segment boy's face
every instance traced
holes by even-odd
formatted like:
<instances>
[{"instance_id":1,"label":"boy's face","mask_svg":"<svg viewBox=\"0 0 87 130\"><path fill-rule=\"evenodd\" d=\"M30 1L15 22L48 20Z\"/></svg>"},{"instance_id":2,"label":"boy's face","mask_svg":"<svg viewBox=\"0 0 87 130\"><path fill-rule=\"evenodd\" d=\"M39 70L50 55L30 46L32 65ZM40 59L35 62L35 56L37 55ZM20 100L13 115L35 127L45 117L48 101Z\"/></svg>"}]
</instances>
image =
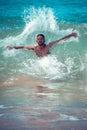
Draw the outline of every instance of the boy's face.
<instances>
[{"instance_id":1,"label":"boy's face","mask_svg":"<svg viewBox=\"0 0 87 130\"><path fill-rule=\"evenodd\" d=\"M40 47L41 46L44 44L45 40L42 36L38 36L36 40L36 41Z\"/></svg>"}]
</instances>

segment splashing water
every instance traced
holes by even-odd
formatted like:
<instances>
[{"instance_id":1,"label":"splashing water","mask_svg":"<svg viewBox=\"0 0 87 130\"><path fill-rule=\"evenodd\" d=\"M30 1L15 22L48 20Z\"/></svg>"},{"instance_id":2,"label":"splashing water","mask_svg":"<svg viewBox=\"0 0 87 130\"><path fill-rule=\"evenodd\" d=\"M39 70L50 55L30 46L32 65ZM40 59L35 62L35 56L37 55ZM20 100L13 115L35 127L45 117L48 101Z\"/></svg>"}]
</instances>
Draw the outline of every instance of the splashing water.
<instances>
[{"instance_id":1,"label":"splashing water","mask_svg":"<svg viewBox=\"0 0 87 130\"><path fill-rule=\"evenodd\" d=\"M57 37L61 37L67 35L72 32L73 29L71 28L64 30L65 29L59 30L59 27L58 22L57 22L52 9L51 8L47 8L43 7L43 8L36 9L32 7L33 8L27 9L24 10L24 15L23 19L25 23L25 27L22 32L18 35L14 37L15 36L10 36L1 41L2 42L0 43L4 42L4 45L7 46L8 44L11 45L17 45L24 44L22 45L26 44L28 38L30 42L28 43L32 44L34 43L35 35L38 33L44 33L46 35L49 33L53 33L50 35L54 34L52 35L57 35ZM0 46L1 45L3 44L0 44Z\"/></svg>"},{"instance_id":2,"label":"splashing water","mask_svg":"<svg viewBox=\"0 0 87 130\"><path fill-rule=\"evenodd\" d=\"M43 31L41 30L46 31L47 31L47 30L52 32L58 30L59 30L58 26L55 25L57 25L52 9L43 7L45 8L43 8L43 9L41 8L38 9L32 8L28 10L25 10L24 13L24 20L26 24L26 26L22 34L21 35L23 36L27 34L30 35L28 34L35 32L33 31L37 31L38 28L38 31Z\"/></svg>"},{"instance_id":3,"label":"splashing water","mask_svg":"<svg viewBox=\"0 0 87 130\"><path fill-rule=\"evenodd\" d=\"M74 42L77 42L79 40L77 39L72 38L66 41L65 41L64 45L60 45L53 48L52 53L53 55L45 57L41 59L36 58L34 54L30 51L20 50L3 50L2 53L2 67L5 59L5 68L2 70L5 70L6 69L10 71L5 73L13 75L16 73L17 75L21 73L27 75L31 75L35 77L43 78L53 80L57 79L62 80L73 77L84 70L85 68L84 64L80 57L75 53L77 53L77 48L74 47L74 45L78 47L78 45ZM73 27L64 28L60 28L60 24L56 19L53 11L51 8L47 8L45 7L36 9L32 7L32 8L24 10L24 14L23 19L25 23L25 26L23 30L19 35L15 36L11 36L7 37L0 41L0 46L6 47L8 45L30 45L34 45L36 35L39 33L44 33L44 34L46 37L47 42L60 38L66 35L67 35L73 31ZM72 52L71 54L70 48L73 48ZM74 43L68 45L69 42ZM13 67L14 65L15 67L15 68ZM8 69L9 67L10 69L10 70ZM9 64L8 62L9 60Z\"/></svg>"}]
</instances>

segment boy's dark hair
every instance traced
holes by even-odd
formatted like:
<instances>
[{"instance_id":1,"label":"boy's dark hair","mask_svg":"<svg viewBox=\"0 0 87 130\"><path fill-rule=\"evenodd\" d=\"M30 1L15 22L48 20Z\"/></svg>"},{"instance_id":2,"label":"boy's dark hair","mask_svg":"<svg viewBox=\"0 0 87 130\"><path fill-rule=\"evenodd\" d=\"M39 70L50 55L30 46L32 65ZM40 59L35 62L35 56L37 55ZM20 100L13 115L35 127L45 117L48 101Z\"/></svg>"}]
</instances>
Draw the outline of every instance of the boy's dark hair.
<instances>
[{"instance_id":1,"label":"boy's dark hair","mask_svg":"<svg viewBox=\"0 0 87 130\"><path fill-rule=\"evenodd\" d=\"M45 40L45 36L42 34L38 34L37 37L40 36L42 36Z\"/></svg>"}]
</instances>

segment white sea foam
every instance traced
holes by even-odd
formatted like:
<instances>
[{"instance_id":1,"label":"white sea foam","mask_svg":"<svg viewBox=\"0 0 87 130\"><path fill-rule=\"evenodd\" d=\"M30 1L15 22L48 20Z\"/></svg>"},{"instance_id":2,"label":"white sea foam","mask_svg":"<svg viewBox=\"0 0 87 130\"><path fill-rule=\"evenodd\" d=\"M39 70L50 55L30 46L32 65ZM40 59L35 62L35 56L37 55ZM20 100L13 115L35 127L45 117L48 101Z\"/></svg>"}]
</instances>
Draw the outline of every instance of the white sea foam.
<instances>
[{"instance_id":1,"label":"white sea foam","mask_svg":"<svg viewBox=\"0 0 87 130\"><path fill-rule=\"evenodd\" d=\"M79 119L79 118L74 116L70 116L65 114L60 114L61 120L65 120L78 121Z\"/></svg>"},{"instance_id":2,"label":"white sea foam","mask_svg":"<svg viewBox=\"0 0 87 130\"><path fill-rule=\"evenodd\" d=\"M8 106L0 105L0 109L4 109L13 108L13 106Z\"/></svg>"},{"instance_id":3,"label":"white sea foam","mask_svg":"<svg viewBox=\"0 0 87 130\"><path fill-rule=\"evenodd\" d=\"M34 60L26 60L28 61L23 63L25 67L22 68L25 68L20 71L24 73L26 72L28 75L30 74L36 77L37 75L37 77L41 77L47 79L47 78L53 80L51 79L55 79L59 78L59 79L63 78L61 79L65 78L66 74L66 67L63 63L59 62L55 56L48 56L40 59Z\"/></svg>"},{"instance_id":4,"label":"white sea foam","mask_svg":"<svg viewBox=\"0 0 87 130\"><path fill-rule=\"evenodd\" d=\"M40 77L45 79L56 80L56 79L61 80L66 80L66 79L74 76L79 72L84 70L84 66L79 59L73 58L68 57L64 62L59 61L56 56L50 55L51 56L47 56L39 59L40 58L36 59L29 59L23 62L23 65L21 70L20 68L20 72L25 74L30 75L37 77Z\"/></svg>"}]
</instances>

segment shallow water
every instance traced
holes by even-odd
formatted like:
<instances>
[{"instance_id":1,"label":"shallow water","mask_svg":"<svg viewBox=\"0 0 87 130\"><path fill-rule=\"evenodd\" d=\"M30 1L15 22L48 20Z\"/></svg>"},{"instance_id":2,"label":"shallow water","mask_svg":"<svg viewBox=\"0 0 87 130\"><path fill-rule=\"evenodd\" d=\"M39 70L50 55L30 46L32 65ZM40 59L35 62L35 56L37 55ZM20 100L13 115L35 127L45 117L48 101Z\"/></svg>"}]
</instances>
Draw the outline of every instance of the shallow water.
<instances>
[{"instance_id":1,"label":"shallow water","mask_svg":"<svg viewBox=\"0 0 87 130\"><path fill-rule=\"evenodd\" d=\"M86 81L79 80L74 81L60 82L49 82L45 80L41 80L41 81L35 78L33 79L25 77L20 77L20 78L9 83L5 83L1 85L0 90L0 128L5 129L18 129L16 130L23 129L32 129L30 130L37 129L58 129L62 130L67 129L71 130L72 129L76 130L83 129L81 130L86 130L87 126L86 121L87 123L87 94Z\"/></svg>"}]
</instances>

